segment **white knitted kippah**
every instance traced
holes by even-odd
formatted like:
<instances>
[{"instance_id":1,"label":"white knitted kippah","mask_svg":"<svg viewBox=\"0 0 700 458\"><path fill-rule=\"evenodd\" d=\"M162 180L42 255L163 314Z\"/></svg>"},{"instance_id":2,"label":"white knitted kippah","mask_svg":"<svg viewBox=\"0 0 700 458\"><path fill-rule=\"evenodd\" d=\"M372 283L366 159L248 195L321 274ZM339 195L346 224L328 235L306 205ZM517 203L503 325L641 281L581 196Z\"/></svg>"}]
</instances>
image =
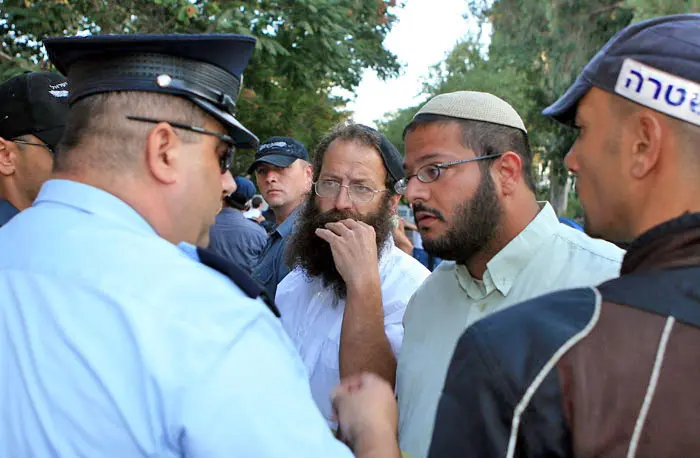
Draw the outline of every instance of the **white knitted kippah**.
<instances>
[{"instance_id":1,"label":"white knitted kippah","mask_svg":"<svg viewBox=\"0 0 700 458\"><path fill-rule=\"evenodd\" d=\"M521 118L512 106L500 98L492 94L473 91L458 91L438 95L428 101L416 114L414 118L422 114L437 114L460 119L482 121L511 127L519 129L526 133L527 131Z\"/></svg>"}]
</instances>

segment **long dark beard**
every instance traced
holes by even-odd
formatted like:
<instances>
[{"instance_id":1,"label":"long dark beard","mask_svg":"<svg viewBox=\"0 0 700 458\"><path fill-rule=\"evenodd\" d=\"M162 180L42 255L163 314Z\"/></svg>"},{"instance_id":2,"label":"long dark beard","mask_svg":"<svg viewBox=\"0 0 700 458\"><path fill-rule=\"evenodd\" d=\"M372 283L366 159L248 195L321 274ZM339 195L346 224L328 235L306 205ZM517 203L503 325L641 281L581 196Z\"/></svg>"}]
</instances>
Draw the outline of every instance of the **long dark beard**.
<instances>
[{"instance_id":1,"label":"long dark beard","mask_svg":"<svg viewBox=\"0 0 700 458\"><path fill-rule=\"evenodd\" d=\"M345 219L352 219L366 223L374 228L376 234L377 254L381 257L381 251L392 229L390 210L390 196L386 195L382 197L382 202L377 210L364 216L348 210L331 210L322 214L318 209L315 195L311 195L305 203L299 218L296 229L287 246L286 259L288 265L302 268L308 277L321 277L324 287L331 287L338 298L345 299L347 290L345 282L335 266L330 245L325 241L318 237L315 232L317 228L323 228L328 222L335 222Z\"/></svg>"},{"instance_id":2,"label":"long dark beard","mask_svg":"<svg viewBox=\"0 0 700 458\"><path fill-rule=\"evenodd\" d=\"M460 263L466 263L487 246L494 237L500 223L503 209L496 193L495 184L487 171L482 173L482 178L473 198L462 203L456 211L453 224L444 236L434 240L423 239L424 249L434 256L449 260L455 260ZM433 210L416 203L414 211L422 210L430 212Z\"/></svg>"}]
</instances>

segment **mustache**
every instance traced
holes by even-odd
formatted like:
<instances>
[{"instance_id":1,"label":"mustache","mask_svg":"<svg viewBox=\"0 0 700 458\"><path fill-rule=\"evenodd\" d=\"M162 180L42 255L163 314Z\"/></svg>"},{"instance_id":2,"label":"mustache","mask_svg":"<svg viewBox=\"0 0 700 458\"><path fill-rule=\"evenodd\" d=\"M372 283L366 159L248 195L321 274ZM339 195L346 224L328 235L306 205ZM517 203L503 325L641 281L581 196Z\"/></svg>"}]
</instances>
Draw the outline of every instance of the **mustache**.
<instances>
[{"instance_id":1,"label":"mustache","mask_svg":"<svg viewBox=\"0 0 700 458\"><path fill-rule=\"evenodd\" d=\"M421 203L416 203L412 205L414 214L420 212L428 213L432 215L441 221L446 222L444 215L438 210L427 206Z\"/></svg>"},{"instance_id":2,"label":"mustache","mask_svg":"<svg viewBox=\"0 0 700 458\"><path fill-rule=\"evenodd\" d=\"M323 228L327 223L336 222L346 219L350 219L365 222L363 216L349 210L340 210L334 209L323 213L320 213L313 218L313 223L315 227L319 228Z\"/></svg>"}]
</instances>

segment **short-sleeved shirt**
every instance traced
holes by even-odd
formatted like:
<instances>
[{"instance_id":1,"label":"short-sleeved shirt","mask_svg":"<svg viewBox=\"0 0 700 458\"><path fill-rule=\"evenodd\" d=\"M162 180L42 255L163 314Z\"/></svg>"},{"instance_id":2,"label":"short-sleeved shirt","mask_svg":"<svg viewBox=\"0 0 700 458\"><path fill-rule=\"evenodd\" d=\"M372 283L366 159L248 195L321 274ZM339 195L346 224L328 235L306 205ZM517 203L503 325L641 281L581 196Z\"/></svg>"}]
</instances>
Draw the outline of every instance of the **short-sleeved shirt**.
<instances>
[{"instance_id":1,"label":"short-sleeved shirt","mask_svg":"<svg viewBox=\"0 0 700 458\"><path fill-rule=\"evenodd\" d=\"M487 268L481 280L472 277L465 265L444 260L416 292L409 303L404 317L405 331L402 351L398 359L397 390L400 417L399 434L401 449L413 458L426 457L432 435L435 416L450 360L459 338L467 327L480 319L505 308L543 294L559 290L596 284L618 276L624 251L610 243L589 237L582 232L560 223L550 204L545 204L533 221L486 264Z\"/></svg>"},{"instance_id":2,"label":"short-sleeved shirt","mask_svg":"<svg viewBox=\"0 0 700 458\"><path fill-rule=\"evenodd\" d=\"M0 198L0 227L1 227L17 214L19 213L19 210L12 205L9 201Z\"/></svg>"},{"instance_id":3,"label":"short-sleeved shirt","mask_svg":"<svg viewBox=\"0 0 700 458\"><path fill-rule=\"evenodd\" d=\"M230 208L224 208L217 216L214 226L210 229L210 248L222 256L250 273L267 242L267 233L260 225L248 219L238 210Z\"/></svg>"},{"instance_id":4,"label":"short-sleeved shirt","mask_svg":"<svg viewBox=\"0 0 700 458\"><path fill-rule=\"evenodd\" d=\"M296 220L300 211L300 207L297 207L269 236L265 247L258 260L257 266L253 267L252 274L253 278L259 282L265 289L269 298L275 299L277 287L282 280L289 274L290 268L285 261L285 252L288 240L293 232Z\"/></svg>"},{"instance_id":5,"label":"short-sleeved shirt","mask_svg":"<svg viewBox=\"0 0 700 458\"><path fill-rule=\"evenodd\" d=\"M317 404L331 426L335 426L332 421L333 414L330 399L331 390L339 383L340 370L339 361L340 337L346 301L337 297L331 288L323 286L323 280L318 277L309 278L302 269L296 268L280 283L276 301L281 313L283 325L290 336L309 372L312 392ZM394 353L398 358L403 338L403 327L402 322L406 306L411 296L430 273L422 264L396 247L391 239L384 247L379 266L385 332Z\"/></svg>"},{"instance_id":6,"label":"short-sleeved shirt","mask_svg":"<svg viewBox=\"0 0 700 458\"><path fill-rule=\"evenodd\" d=\"M36 202L0 230L0 452L0 456L105 457L308 457L312 456L351 457L350 450L335 440L314 404L304 368L278 320L261 301L249 298L227 277L201 264L193 245L175 246L160 237L133 208L109 193L87 185L65 180L52 180L45 183Z\"/></svg>"}]
</instances>

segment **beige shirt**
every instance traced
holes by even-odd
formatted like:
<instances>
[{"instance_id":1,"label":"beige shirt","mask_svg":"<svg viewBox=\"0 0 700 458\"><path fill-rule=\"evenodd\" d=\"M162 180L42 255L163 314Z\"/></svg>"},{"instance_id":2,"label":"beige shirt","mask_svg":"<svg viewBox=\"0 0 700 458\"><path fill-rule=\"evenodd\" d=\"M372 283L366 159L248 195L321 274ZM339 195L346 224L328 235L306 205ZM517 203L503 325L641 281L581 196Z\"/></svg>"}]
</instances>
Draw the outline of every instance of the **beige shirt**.
<instances>
[{"instance_id":1,"label":"beige shirt","mask_svg":"<svg viewBox=\"0 0 700 458\"><path fill-rule=\"evenodd\" d=\"M605 241L590 238L583 233L559 222L552 207L547 203L531 223L487 264L487 268L481 281L472 277L465 266L445 261L428 278L411 298L404 316L405 331L402 350L398 359L397 386L400 419L399 434L401 449L412 458L427 457L437 407L449 363L458 339L469 325L490 314L534 297L558 290L596 284L618 276L624 251Z\"/></svg>"}]
</instances>

